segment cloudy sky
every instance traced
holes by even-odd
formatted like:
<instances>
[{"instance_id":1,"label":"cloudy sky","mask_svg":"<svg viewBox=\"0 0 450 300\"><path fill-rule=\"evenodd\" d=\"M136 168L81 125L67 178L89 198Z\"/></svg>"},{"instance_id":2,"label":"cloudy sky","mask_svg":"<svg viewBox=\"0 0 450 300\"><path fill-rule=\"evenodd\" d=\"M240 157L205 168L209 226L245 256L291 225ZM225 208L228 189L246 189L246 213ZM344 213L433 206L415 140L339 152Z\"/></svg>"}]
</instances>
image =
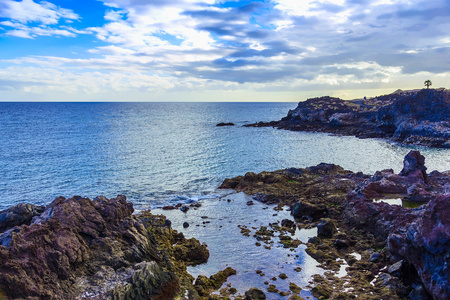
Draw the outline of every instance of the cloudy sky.
<instances>
[{"instance_id":1,"label":"cloudy sky","mask_svg":"<svg viewBox=\"0 0 450 300\"><path fill-rule=\"evenodd\" d=\"M450 71L450 0L417 1L413 0L264 0L258 1L236 0L47 0L0 0L0 101L252 101L300 101L309 97L329 95L350 99L389 93L397 89L422 88L424 80L431 79L434 87L449 87Z\"/></svg>"}]
</instances>

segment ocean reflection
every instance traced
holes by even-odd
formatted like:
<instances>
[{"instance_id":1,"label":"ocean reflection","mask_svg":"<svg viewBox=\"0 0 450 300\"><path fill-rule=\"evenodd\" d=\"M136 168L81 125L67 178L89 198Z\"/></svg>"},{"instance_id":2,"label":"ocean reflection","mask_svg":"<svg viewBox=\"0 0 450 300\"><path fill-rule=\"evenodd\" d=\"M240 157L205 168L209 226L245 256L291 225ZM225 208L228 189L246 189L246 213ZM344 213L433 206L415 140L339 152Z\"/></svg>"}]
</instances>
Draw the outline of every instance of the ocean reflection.
<instances>
[{"instance_id":1,"label":"ocean reflection","mask_svg":"<svg viewBox=\"0 0 450 300\"><path fill-rule=\"evenodd\" d=\"M227 282L242 294L253 286L266 291L268 286L264 282L275 284L280 291L289 291L289 282L294 282L305 290L300 294L306 299L312 299L307 287L312 275L325 273L323 269L317 267L318 263L305 252L306 245L302 245L292 250L284 248L277 237L271 238L274 242L269 249L264 248L264 243L260 246L256 246L257 239L253 236L256 230L263 226L269 227L269 224L279 222L283 219L292 219L288 210L275 211L273 205L267 205L254 201L254 205L245 204L252 198L242 193L234 193L221 197L201 200L202 206L195 210L191 209L184 213L179 210L170 211L158 209L151 210L155 214L165 214L172 222L172 228L182 232L188 238L194 237L202 242L206 243L210 252L210 257L207 263L193 267L188 267L188 272L196 278L199 275L210 276L227 267L233 267L238 273L229 277ZM317 229L303 230L298 229L292 238L297 238L306 243L308 238L316 235ZM245 226L251 230L250 236L244 236L238 226ZM269 298L288 299L277 294L266 293ZM288 278L284 281L277 277L284 272ZM183 228L184 221L189 223L189 228ZM258 270L262 271L263 276L255 272ZM299 266L301 271L295 270ZM274 277L279 279L273 282Z\"/></svg>"},{"instance_id":2,"label":"ocean reflection","mask_svg":"<svg viewBox=\"0 0 450 300\"><path fill-rule=\"evenodd\" d=\"M377 139L361 139L318 133L293 132L268 128L246 128L240 126L252 122L276 120L286 115L287 111L295 107L296 103L0 103L0 122L2 129L0 148L0 185L0 210L20 202L47 203L59 196L81 195L93 198L101 193L109 198L123 193L140 208L165 203L171 198L177 196L195 197L204 193L213 193L225 178L244 174L249 171L258 172L294 167L307 167L324 162L337 164L347 169L372 174L378 170L392 168L396 172L401 171L403 158L410 150L419 150L425 157L428 170L450 171L450 157L448 149L431 149L415 146L403 146ZM215 127L218 122L233 122L237 126L227 127Z\"/></svg>"}]
</instances>

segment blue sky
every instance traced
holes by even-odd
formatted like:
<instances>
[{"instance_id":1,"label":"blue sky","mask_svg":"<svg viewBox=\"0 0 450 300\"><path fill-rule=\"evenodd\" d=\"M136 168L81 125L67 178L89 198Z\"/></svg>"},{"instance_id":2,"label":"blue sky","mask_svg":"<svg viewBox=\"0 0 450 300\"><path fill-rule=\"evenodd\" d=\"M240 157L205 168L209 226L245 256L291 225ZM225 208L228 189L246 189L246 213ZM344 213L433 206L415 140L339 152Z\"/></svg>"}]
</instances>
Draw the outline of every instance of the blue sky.
<instances>
[{"instance_id":1,"label":"blue sky","mask_svg":"<svg viewBox=\"0 0 450 300\"><path fill-rule=\"evenodd\" d=\"M350 99L389 93L399 89L422 88L426 79L432 80L434 87L448 87L450 72L450 0L421 1L407 0L288 0L232 1L198 0L72 0L26 1L0 0L0 101L300 101L310 97L329 95Z\"/></svg>"}]
</instances>

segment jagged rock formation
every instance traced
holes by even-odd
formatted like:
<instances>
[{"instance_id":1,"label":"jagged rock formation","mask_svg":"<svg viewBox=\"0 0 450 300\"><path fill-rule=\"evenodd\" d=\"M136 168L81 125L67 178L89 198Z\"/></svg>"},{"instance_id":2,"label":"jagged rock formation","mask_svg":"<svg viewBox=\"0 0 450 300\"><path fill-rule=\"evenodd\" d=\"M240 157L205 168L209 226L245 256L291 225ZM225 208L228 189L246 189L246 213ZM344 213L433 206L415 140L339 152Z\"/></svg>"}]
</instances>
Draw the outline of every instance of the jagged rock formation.
<instances>
[{"instance_id":1,"label":"jagged rock formation","mask_svg":"<svg viewBox=\"0 0 450 300\"><path fill-rule=\"evenodd\" d=\"M187 294L193 299L200 299L192 284L193 279L186 271L186 266L206 262L209 255L206 246L193 239L186 240L183 235L170 228L170 222L163 216L155 216L147 212L133 216L133 206L123 195L113 199L98 197L93 200L87 198L75 197L68 199L61 197L56 199L47 207L20 204L0 213L0 295L12 299L171 299Z\"/></svg>"},{"instance_id":2,"label":"jagged rock formation","mask_svg":"<svg viewBox=\"0 0 450 300\"><path fill-rule=\"evenodd\" d=\"M289 169L257 174L251 173L224 181L221 187L234 189L255 195L255 199L283 205L290 205L298 227L318 227L318 237L311 238L307 245L306 252L321 263L324 268L336 271L340 268L338 261L345 261L348 265L348 275L341 279L329 274L324 276L314 276L315 287L311 290L317 298L347 299L357 296L366 299L403 299L409 296L412 299L449 299L450 259L450 171L426 173L425 158L417 151L412 151L404 158L404 166L399 175L390 170L380 171L371 176L345 171L340 166L324 164L304 169ZM415 203L415 208L409 208L378 201L378 199L398 198ZM355 252L362 253L362 258L358 262L351 254ZM352 286L352 292L343 292L346 286Z\"/></svg>"},{"instance_id":3,"label":"jagged rock formation","mask_svg":"<svg viewBox=\"0 0 450 300\"><path fill-rule=\"evenodd\" d=\"M362 138L383 138L407 144L417 144L434 147L450 148L450 91L443 89L422 89L424 90L403 91L399 90L391 94L363 100L354 100L348 101L337 98L327 97L313 98L299 103L296 109L288 111L287 116L279 121L261 122L255 124L245 125L259 127L268 126L297 131L316 131L347 135L352 135Z\"/></svg>"}]
</instances>

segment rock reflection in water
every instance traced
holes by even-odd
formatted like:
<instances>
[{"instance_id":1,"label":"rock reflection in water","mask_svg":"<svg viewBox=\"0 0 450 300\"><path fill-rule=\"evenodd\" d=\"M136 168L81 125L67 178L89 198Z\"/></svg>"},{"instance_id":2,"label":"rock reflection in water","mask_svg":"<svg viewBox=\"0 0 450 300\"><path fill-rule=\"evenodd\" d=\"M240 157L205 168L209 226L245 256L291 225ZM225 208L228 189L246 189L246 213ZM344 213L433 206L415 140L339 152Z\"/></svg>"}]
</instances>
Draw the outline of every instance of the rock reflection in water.
<instances>
[{"instance_id":1,"label":"rock reflection in water","mask_svg":"<svg viewBox=\"0 0 450 300\"><path fill-rule=\"evenodd\" d=\"M292 282L305 289L313 274L323 274L324 270L317 267L318 263L303 250L307 247L303 244L294 249L284 248L277 237L278 233L272 238L273 244L266 244L260 240L261 246L256 245L257 239L252 235L262 226L269 227L269 223L277 223L284 219L293 219L287 209L280 211L273 210L275 206L253 201L253 205L246 205L251 198L242 193L232 193L226 196L218 198L201 200L202 206L196 209L191 208L185 213L178 210L164 211L160 209L151 210L155 214L165 214L172 222L172 227L184 234L186 238L194 237L202 242L206 243L210 252L209 263L188 268L188 272L195 277L201 275L210 276L227 267L235 268L238 274L230 277L227 282L241 294L252 287L258 287L264 291L269 299L275 298L280 299L289 298L267 292L268 285L273 284L281 291L289 292L289 283ZM308 230L297 230L292 237L306 243L308 238L316 235L316 228ZM250 231L250 236L244 236L237 225L246 226ZM314 299L307 290L302 290L300 295L306 299ZM285 273L288 277L283 280L278 277L281 273ZM189 223L189 227L183 228L185 222ZM270 249L263 247L270 245Z\"/></svg>"}]
</instances>

